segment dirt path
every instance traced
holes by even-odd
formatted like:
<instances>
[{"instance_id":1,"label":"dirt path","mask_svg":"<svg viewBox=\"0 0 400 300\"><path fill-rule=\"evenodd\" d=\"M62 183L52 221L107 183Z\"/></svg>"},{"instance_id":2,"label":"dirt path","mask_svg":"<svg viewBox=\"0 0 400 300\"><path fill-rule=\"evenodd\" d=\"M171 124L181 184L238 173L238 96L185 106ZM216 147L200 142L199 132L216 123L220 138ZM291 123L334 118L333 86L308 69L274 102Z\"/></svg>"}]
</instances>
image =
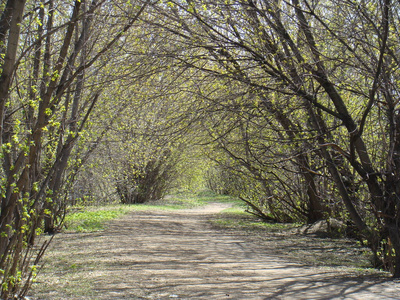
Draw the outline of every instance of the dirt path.
<instances>
[{"instance_id":1,"label":"dirt path","mask_svg":"<svg viewBox=\"0 0 400 300\"><path fill-rule=\"evenodd\" d=\"M61 234L57 236L52 250L48 254L50 268L57 267L56 274L43 272L34 290L37 296L30 299L219 299L400 299L400 283L371 277L361 276L342 268L315 268L289 262L268 252L262 244L249 240L246 236L212 228L207 219L211 214L219 212L230 205L214 203L203 208L179 211L138 212L125 216L122 220L114 221L105 232L86 234Z\"/></svg>"}]
</instances>

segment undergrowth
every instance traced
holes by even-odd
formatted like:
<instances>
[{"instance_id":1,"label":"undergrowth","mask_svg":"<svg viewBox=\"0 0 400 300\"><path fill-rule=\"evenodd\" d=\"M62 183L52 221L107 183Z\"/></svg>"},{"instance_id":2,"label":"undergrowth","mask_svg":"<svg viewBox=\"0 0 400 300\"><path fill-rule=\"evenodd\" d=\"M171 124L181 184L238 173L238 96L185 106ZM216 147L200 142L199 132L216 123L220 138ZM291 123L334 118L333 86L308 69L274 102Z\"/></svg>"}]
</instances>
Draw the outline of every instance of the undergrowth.
<instances>
[{"instance_id":1,"label":"undergrowth","mask_svg":"<svg viewBox=\"0 0 400 300\"><path fill-rule=\"evenodd\" d=\"M261 221L259 218L247 212L246 207L242 202L238 202L232 207L224 210L218 215L211 219L211 223L215 226L220 228L238 230L256 231L257 230L268 230L269 232L285 230L291 229L297 226L297 224L281 223L269 223Z\"/></svg>"},{"instance_id":2,"label":"undergrowth","mask_svg":"<svg viewBox=\"0 0 400 300\"><path fill-rule=\"evenodd\" d=\"M237 234L241 234L251 240L257 240L257 243L263 244L266 252L276 255L280 257L284 257L295 262L300 262L307 265L322 266L342 266L351 267L361 274L366 274L373 273L380 276L386 276L386 273L380 273L376 270L372 271L371 266L370 255L366 248L360 247L355 240L344 238L323 238L311 235L299 235L296 228L300 224L274 223L268 223L260 221L257 217L246 212L245 207L239 205L223 211L210 219L211 224L217 229L230 230Z\"/></svg>"}]
</instances>

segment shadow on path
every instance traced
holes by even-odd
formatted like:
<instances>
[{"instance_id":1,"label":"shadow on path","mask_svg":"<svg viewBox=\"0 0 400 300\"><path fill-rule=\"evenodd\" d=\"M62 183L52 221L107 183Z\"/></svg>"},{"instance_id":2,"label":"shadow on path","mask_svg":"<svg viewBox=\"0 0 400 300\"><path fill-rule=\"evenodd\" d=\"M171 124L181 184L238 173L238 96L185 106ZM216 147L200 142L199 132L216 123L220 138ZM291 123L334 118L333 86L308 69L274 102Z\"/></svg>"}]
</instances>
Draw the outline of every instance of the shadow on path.
<instances>
[{"instance_id":1,"label":"shadow on path","mask_svg":"<svg viewBox=\"0 0 400 300\"><path fill-rule=\"evenodd\" d=\"M400 299L400 283L366 276L358 276L348 270L337 268L316 268L290 262L270 253L262 244L251 242L243 236L230 232L213 229L207 221L207 217L227 207L219 204L212 204L206 208L193 210L166 212L137 212L126 216L121 220L112 222L107 231L90 234L63 234L58 236L53 256L61 255L60 269L63 261L76 266L71 275L68 266L56 276L60 289L55 289L38 299L277 299ZM71 293L63 298L58 294L68 286L76 285L75 291L82 290L82 295ZM85 283L87 288L78 288Z\"/></svg>"}]
</instances>

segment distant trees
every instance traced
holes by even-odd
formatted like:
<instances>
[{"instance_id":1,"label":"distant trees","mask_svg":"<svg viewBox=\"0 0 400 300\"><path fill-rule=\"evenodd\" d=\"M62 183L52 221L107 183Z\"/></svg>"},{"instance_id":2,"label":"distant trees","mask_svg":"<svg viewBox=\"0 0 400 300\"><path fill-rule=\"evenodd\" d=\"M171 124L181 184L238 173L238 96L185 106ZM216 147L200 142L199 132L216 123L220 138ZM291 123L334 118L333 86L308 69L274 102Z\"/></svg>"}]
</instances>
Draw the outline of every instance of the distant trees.
<instances>
[{"instance_id":1,"label":"distant trees","mask_svg":"<svg viewBox=\"0 0 400 300\"><path fill-rule=\"evenodd\" d=\"M113 186L114 199L127 204L142 203L163 198L175 185L182 172L177 170L191 138L186 134L190 129L190 123L191 117L186 117L191 101L185 90L186 76L182 76L183 70L175 67L174 62L166 57L161 57L158 53L167 44L165 35L155 35L145 23L138 33L126 38L121 46L120 50L124 58L123 65L118 65L120 78L117 85L110 91L123 105L119 115L114 121L112 129L108 131L95 154L98 162L102 162L102 167L96 170L106 175Z\"/></svg>"},{"instance_id":2,"label":"distant trees","mask_svg":"<svg viewBox=\"0 0 400 300\"><path fill-rule=\"evenodd\" d=\"M177 166L181 159L184 148L183 139L177 138L171 130L167 130L168 117L172 117L167 107L169 102L167 93L163 96L157 97L146 103L146 99L140 99L141 95L136 95L136 104L132 102L121 117L114 124L118 131L111 130L104 142L103 155L109 161L108 166L119 201L124 204L137 204L162 199L174 185L178 176ZM180 124L173 124L174 128L178 128ZM150 91L147 96L151 95Z\"/></svg>"}]
</instances>

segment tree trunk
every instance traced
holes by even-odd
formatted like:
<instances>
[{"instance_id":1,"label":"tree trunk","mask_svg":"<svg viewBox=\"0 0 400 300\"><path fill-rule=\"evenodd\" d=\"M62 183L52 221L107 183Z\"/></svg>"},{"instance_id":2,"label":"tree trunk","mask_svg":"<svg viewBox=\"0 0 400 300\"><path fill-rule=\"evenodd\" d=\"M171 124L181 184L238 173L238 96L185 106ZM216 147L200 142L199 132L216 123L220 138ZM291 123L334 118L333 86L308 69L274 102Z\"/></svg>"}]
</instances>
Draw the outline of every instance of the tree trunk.
<instances>
[{"instance_id":1,"label":"tree trunk","mask_svg":"<svg viewBox=\"0 0 400 300\"><path fill-rule=\"evenodd\" d=\"M13 0L11 6L11 15L12 13L9 29L9 34L7 43L7 47L4 59L4 63L0 67L2 71L0 78L0 138L3 134L3 126L5 111L5 105L7 101L12 76L15 69L15 65L17 52L20 35L20 24L22 21L22 17L25 6L26 0ZM2 142L0 139L0 147L2 146ZM7 10L8 8L8 3L7 4Z\"/></svg>"}]
</instances>

